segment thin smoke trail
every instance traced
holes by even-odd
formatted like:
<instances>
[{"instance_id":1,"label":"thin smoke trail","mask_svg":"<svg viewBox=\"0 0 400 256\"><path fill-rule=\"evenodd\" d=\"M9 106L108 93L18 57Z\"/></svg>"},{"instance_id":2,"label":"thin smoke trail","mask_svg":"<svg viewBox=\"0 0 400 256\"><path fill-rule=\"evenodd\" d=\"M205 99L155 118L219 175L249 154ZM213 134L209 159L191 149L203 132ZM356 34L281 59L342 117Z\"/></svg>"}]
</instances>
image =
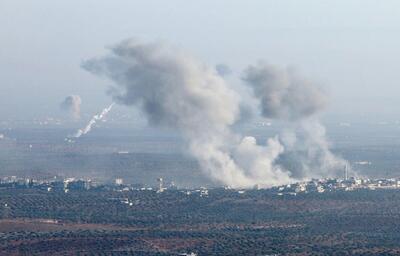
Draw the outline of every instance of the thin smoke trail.
<instances>
[{"instance_id":1,"label":"thin smoke trail","mask_svg":"<svg viewBox=\"0 0 400 256\"><path fill-rule=\"evenodd\" d=\"M106 108L99 114L94 115L88 123L84 128L80 129L73 135L70 137L77 138L78 138L86 134L91 131L93 125L98 121L103 119L112 108L113 107L115 103L113 103L108 107Z\"/></svg>"}]
</instances>

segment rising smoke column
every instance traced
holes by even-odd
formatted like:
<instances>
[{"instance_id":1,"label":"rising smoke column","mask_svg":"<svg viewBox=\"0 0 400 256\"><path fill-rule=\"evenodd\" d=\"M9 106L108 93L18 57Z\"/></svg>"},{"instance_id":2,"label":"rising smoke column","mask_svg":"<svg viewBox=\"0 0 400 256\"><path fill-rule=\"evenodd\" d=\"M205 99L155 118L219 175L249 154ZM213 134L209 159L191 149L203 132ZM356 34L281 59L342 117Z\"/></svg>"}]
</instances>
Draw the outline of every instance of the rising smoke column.
<instances>
[{"instance_id":1,"label":"rising smoke column","mask_svg":"<svg viewBox=\"0 0 400 256\"><path fill-rule=\"evenodd\" d=\"M156 126L164 126L178 130L185 140L189 153L197 159L203 170L214 180L233 187L250 187L256 184L269 186L290 182L290 174L274 163L284 149L277 137L269 139L266 146L258 145L254 137L244 137L231 131L231 126L239 117L241 100L240 96L228 86L216 70L207 66L181 51L160 43L145 44L132 40L126 40L112 48L110 54L102 58L92 59L83 63L83 68L93 73L110 79L115 82L115 87L110 90L115 102L126 105L139 107L146 116L149 124Z\"/></svg>"},{"instance_id":2,"label":"rising smoke column","mask_svg":"<svg viewBox=\"0 0 400 256\"><path fill-rule=\"evenodd\" d=\"M113 102L110 106L102 110L102 112L93 116L88 123L84 128L78 130L72 137L77 138L81 137L81 136L86 134L91 131L93 125L98 121L103 119L112 108L114 104Z\"/></svg>"},{"instance_id":3,"label":"rising smoke column","mask_svg":"<svg viewBox=\"0 0 400 256\"><path fill-rule=\"evenodd\" d=\"M281 141L285 147L285 152L281 154L282 165L291 171L291 176L298 179L334 176L341 170L346 163L343 159L335 156L330 150L325 134L325 127L316 119L316 114L324 108L327 102L327 97L324 91L313 83L298 75L293 70L285 69L280 69L274 66L269 65L262 63L255 65L249 66L244 73L243 79L252 89L255 97L259 100L262 116L271 119L288 122L288 126L281 136Z\"/></svg>"},{"instance_id":4,"label":"rising smoke column","mask_svg":"<svg viewBox=\"0 0 400 256\"><path fill-rule=\"evenodd\" d=\"M69 111L72 117L75 121L80 119L80 106L82 102L81 97L78 95L68 95L60 105L61 109L67 111Z\"/></svg>"}]
</instances>

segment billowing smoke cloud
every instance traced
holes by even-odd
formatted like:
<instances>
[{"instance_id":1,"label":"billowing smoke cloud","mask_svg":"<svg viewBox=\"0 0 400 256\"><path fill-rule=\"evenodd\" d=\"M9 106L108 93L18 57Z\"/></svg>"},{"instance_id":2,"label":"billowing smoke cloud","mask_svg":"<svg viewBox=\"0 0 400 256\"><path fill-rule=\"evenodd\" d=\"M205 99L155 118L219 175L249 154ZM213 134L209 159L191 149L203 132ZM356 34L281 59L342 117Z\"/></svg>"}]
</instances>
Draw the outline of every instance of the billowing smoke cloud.
<instances>
[{"instance_id":1,"label":"billowing smoke cloud","mask_svg":"<svg viewBox=\"0 0 400 256\"><path fill-rule=\"evenodd\" d=\"M346 163L343 159L335 156L330 150L325 134L325 129L316 118L315 114L322 110L325 106L327 101L327 97L324 91L320 88L306 79L299 76L291 70L283 70L273 66L260 63L260 64L248 67L245 72L243 79L253 90L255 98L259 99L262 115L267 118L278 120L289 121L289 127L281 136L281 141L285 147L285 151L280 156L280 162L282 166L291 171L291 177L299 179L306 177L318 178L319 177L334 176L341 171Z\"/></svg>"},{"instance_id":2,"label":"billowing smoke cloud","mask_svg":"<svg viewBox=\"0 0 400 256\"><path fill-rule=\"evenodd\" d=\"M260 100L262 115L268 118L281 119L296 120L311 116L321 110L326 104L327 98L322 89L296 74L291 70L282 70L270 65L261 64L248 67L243 78L252 88L254 92L254 96Z\"/></svg>"},{"instance_id":3,"label":"billowing smoke cloud","mask_svg":"<svg viewBox=\"0 0 400 256\"><path fill-rule=\"evenodd\" d=\"M73 120L79 120L80 118L80 108L82 101L80 96L78 95L70 95L69 97L68 95L60 105L61 109L66 110L64 111L69 111Z\"/></svg>"},{"instance_id":4,"label":"billowing smoke cloud","mask_svg":"<svg viewBox=\"0 0 400 256\"><path fill-rule=\"evenodd\" d=\"M330 151L330 146L326 136L324 126L319 123L318 120L310 119L312 120L307 119L293 125L292 129L286 129L280 137L282 143L285 147L285 151L280 156L278 162L286 169L291 170L291 177L296 179L313 178L336 177L341 177L345 166L348 162L337 156Z\"/></svg>"},{"instance_id":5,"label":"billowing smoke cloud","mask_svg":"<svg viewBox=\"0 0 400 256\"><path fill-rule=\"evenodd\" d=\"M188 152L196 158L204 171L214 180L233 187L250 187L257 184L265 187L287 183L293 181L292 173L277 162L286 151L285 144L296 150L297 141L302 140L297 133L292 137L293 145L279 137L270 138L265 145L259 145L254 137L242 135L233 131L232 126L239 118L241 114L240 107L243 103L243 98L225 82L221 75L213 68L208 67L182 51L160 43L145 44L132 40L126 40L111 48L111 53L104 57L86 61L81 65L86 70L114 81L116 85L109 91L115 102L140 108L151 125L169 127L179 131L186 142ZM303 81L297 79L294 86L291 81L285 81L283 89L280 82L266 76L267 80L258 73L255 67L247 70L245 79L254 89L262 102L264 116L292 120L300 120L311 115L324 104L324 97L310 104L308 98L319 95L319 91L310 85L304 90L293 87L302 86ZM275 88L274 92L277 96L268 95L269 88ZM304 136L311 141L319 138ZM269 99L274 99L273 105L269 103ZM291 79L287 77L275 79ZM274 81L271 86L269 81ZM286 137L290 137L288 132Z\"/></svg>"},{"instance_id":6,"label":"billowing smoke cloud","mask_svg":"<svg viewBox=\"0 0 400 256\"><path fill-rule=\"evenodd\" d=\"M235 91L231 89L215 71L182 52L162 44L142 44L131 40L120 43L113 48L111 54L103 58L90 60L84 63L83 67L93 73L107 77L114 81L117 87L111 90L115 101L127 105L134 105L140 107L145 114L150 124L157 126L166 126L179 130L186 141L189 152L196 157L204 171L215 180L234 187L249 187L261 182L265 187L289 181L289 174L273 164L275 159L283 149L277 138L269 140L267 148L257 145L254 138L250 137L243 138L231 131L230 126L237 120L239 113L240 97Z\"/></svg>"},{"instance_id":7,"label":"billowing smoke cloud","mask_svg":"<svg viewBox=\"0 0 400 256\"><path fill-rule=\"evenodd\" d=\"M98 121L103 119L112 108L114 104L113 102L110 106L102 110L102 112L93 116L88 123L84 128L80 129L73 135L70 137L78 138L86 134L91 131L93 125Z\"/></svg>"}]
</instances>

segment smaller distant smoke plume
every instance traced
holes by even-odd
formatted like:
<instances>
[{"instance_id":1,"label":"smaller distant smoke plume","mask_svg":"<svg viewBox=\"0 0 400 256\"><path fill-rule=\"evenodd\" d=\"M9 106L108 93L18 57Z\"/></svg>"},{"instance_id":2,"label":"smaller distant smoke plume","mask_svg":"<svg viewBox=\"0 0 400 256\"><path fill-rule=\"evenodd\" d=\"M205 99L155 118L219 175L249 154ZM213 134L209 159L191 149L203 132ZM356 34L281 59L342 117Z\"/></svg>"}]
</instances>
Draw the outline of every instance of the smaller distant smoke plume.
<instances>
[{"instance_id":1,"label":"smaller distant smoke plume","mask_svg":"<svg viewBox=\"0 0 400 256\"><path fill-rule=\"evenodd\" d=\"M216 70L219 75L225 77L223 76L227 76L231 74L232 72L231 68L228 65L224 64L217 64L215 67Z\"/></svg>"},{"instance_id":2,"label":"smaller distant smoke plume","mask_svg":"<svg viewBox=\"0 0 400 256\"><path fill-rule=\"evenodd\" d=\"M86 134L91 131L93 125L98 121L103 119L112 108L114 104L113 102L109 107L106 108L99 114L94 115L89 122L83 129L79 129L72 137L77 138L81 137L81 136Z\"/></svg>"},{"instance_id":3,"label":"smaller distant smoke plume","mask_svg":"<svg viewBox=\"0 0 400 256\"><path fill-rule=\"evenodd\" d=\"M67 96L61 104L61 109L66 110L64 111L69 111L73 120L79 120L80 118L80 108L82 101L80 96L78 95L69 95L71 96Z\"/></svg>"}]
</instances>

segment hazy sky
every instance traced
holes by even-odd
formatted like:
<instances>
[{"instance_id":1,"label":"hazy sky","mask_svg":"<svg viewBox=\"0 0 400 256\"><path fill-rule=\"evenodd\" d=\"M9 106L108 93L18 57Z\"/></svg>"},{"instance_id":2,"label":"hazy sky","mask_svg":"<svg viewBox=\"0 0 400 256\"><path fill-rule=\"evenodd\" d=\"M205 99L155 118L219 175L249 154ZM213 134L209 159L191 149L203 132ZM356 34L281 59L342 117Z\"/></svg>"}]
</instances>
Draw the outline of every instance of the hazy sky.
<instances>
[{"instance_id":1,"label":"hazy sky","mask_svg":"<svg viewBox=\"0 0 400 256\"><path fill-rule=\"evenodd\" d=\"M269 63L284 66L293 66L306 76L326 86L331 94L331 103L326 116L344 121L375 117L378 121L400 119L400 64L400 1L339 0L335 1L262 0L258 1L211 0L193 1L184 0L156 1L107 1L95 0L91 1L73 0L64 1L44 0L31 1L13 0L0 0L0 119L9 118L20 119L55 115L59 110L59 104L67 95L76 94L81 95L83 111L92 111L103 107L112 101L104 94L110 82L101 80L80 68L81 61L105 53L105 47L126 38L134 37L145 40L163 40L183 48L210 65L225 63L231 67L235 75L240 75L244 67L260 59L265 59Z\"/></svg>"}]
</instances>

